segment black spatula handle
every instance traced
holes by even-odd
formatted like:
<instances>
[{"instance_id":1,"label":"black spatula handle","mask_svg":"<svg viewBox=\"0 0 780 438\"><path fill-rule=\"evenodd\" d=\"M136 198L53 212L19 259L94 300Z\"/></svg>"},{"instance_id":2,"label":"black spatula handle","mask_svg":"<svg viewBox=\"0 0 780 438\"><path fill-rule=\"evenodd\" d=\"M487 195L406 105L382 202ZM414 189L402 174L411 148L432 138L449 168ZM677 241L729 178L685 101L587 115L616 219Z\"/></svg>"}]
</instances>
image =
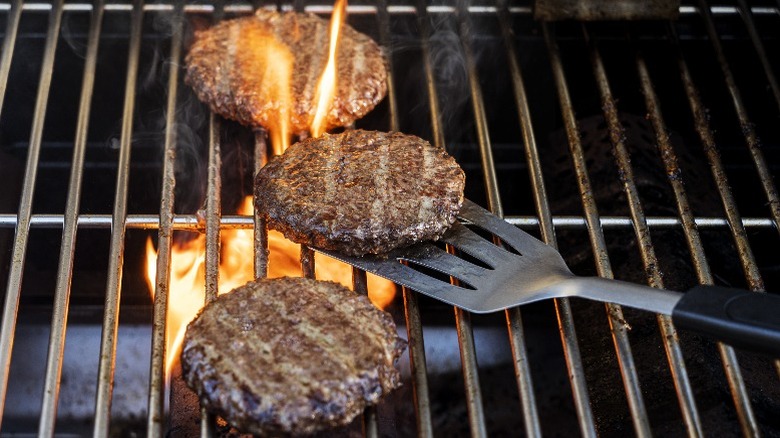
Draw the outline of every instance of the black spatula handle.
<instances>
[{"instance_id":1,"label":"black spatula handle","mask_svg":"<svg viewBox=\"0 0 780 438\"><path fill-rule=\"evenodd\" d=\"M751 292L740 289L735 289L716 286L698 286L687 292L676 305L672 313L673 322L678 328L685 329L718 339L730 345L767 353L775 357L780 357L780 296L764 293Z\"/></svg>"}]
</instances>

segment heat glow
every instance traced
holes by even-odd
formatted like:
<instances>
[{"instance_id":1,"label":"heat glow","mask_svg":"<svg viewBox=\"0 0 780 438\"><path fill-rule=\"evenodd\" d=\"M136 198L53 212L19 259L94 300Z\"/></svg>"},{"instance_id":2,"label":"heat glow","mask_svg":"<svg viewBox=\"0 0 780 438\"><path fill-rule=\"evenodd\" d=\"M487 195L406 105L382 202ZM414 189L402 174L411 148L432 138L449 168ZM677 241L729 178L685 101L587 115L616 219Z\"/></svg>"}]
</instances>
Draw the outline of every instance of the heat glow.
<instances>
[{"instance_id":1,"label":"heat glow","mask_svg":"<svg viewBox=\"0 0 780 438\"><path fill-rule=\"evenodd\" d=\"M253 76L246 83L256 83L259 94L254 97L263 106L271 107L266 112L269 116L266 128L268 129L274 154L278 155L284 152L290 145L290 120L292 104L292 79L294 59L289 47L277 40L274 35L263 32L254 27L249 26L244 28L241 38L241 43L242 50L251 50L251 55L244 58L251 64L246 69Z\"/></svg>"},{"instance_id":2,"label":"heat glow","mask_svg":"<svg viewBox=\"0 0 780 438\"><path fill-rule=\"evenodd\" d=\"M324 133L326 128L325 122L334 99L337 83L337 54L339 42L340 32L346 13L347 0L338 0L334 6L330 24L330 33L328 59L327 63L319 82L315 96L316 110L314 117L311 123L311 133L313 137L319 137Z\"/></svg>"},{"instance_id":3,"label":"heat glow","mask_svg":"<svg viewBox=\"0 0 780 438\"><path fill-rule=\"evenodd\" d=\"M193 319L205 302L205 236L200 235L186 242L175 241L171 249L171 256L166 335L166 375L170 375L171 367L176 363L187 324ZM219 294L225 293L254 279L253 270L253 254L254 231L250 229L222 230L220 235L221 247L219 270ZM281 233L269 229L269 256L268 277L301 276L300 245L287 240ZM350 266L323 255L316 253L315 270L318 279L335 281L351 288L353 270ZM395 294L395 286L387 280L368 274L369 299L378 307L385 308L391 303ZM157 254L150 237L146 245L146 280L154 296L156 276ZM236 214L253 215L252 198L247 196Z\"/></svg>"},{"instance_id":4,"label":"heat glow","mask_svg":"<svg viewBox=\"0 0 780 438\"><path fill-rule=\"evenodd\" d=\"M187 325L205 304L205 235L199 235L187 241L174 240L171 248L170 277L168 284L168 308L166 321L166 376L170 377L172 368L177 362ZM289 123L292 100L291 79L293 60L288 48L267 34L256 33L241 36L252 41L254 70L266 86L260 98L274 109L275 116L269 122L268 130L273 152L278 155L286 151L290 141ZM219 280L219 294L226 293L254 279L254 231L250 229L221 230L220 237ZM331 24L331 36L328 64L319 82L318 91L318 111L310 130L314 138L324 133L323 121L332 102L336 81L335 57L339 30L346 11L346 1L339 1L334 8ZM268 236L269 252L268 277L301 276L300 246L284 238L281 233L269 229ZM352 267L320 254L315 255L315 274L318 279L335 281L350 288L352 283ZM387 280L368 274L369 299L379 308L387 308L395 297L395 285ZM153 297L157 280L157 252L150 237L146 246L146 279ZM246 196L236 214L252 216L254 212L251 196Z\"/></svg>"}]
</instances>

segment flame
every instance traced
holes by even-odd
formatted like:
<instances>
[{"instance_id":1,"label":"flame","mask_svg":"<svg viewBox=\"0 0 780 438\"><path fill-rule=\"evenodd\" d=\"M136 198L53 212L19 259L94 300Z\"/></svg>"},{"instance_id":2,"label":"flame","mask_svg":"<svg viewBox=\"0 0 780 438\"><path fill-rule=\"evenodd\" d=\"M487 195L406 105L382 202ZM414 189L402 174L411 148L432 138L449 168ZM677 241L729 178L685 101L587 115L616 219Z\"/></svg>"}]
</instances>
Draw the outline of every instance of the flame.
<instances>
[{"instance_id":1,"label":"flame","mask_svg":"<svg viewBox=\"0 0 780 438\"><path fill-rule=\"evenodd\" d=\"M315 96L316 110L311 126L311 133L313 137L318 137L324 133L326 127L325 120L334 98L336 89L337 81L336 73L337 69L336 62L337 62L336 55L339 42L340 30L346 14L347 0L338 0L334 6L330 24L330 36L328 61L319 82Z\"/></svg>"},{"instance_id":2,"label":"flame","mask_svg":"<svg viewBox=\"0 0 780 438\"><path fill-rule=\"evenodd\" d=\"M263 71L262 80L274 83L267 101L272 102L278 102L279 106L276 113L276 123L269 121L269 132L275 155L280 155L290 146L290 109L292 104L291 85L293 58L289 50L281 44L269 44L265 47L267 59L275 59L279 61L267 63L267 68Z\"/></svg>"},{"instance_id":3,"label":"flame","mask_svg":"<svg viewBox=\"0 0 780 438\"><path fill-rule=\"evenodd\" d=\"M268 129L274 151L277 155L283 153L290 145L290 121L293 98L292 93L292 78L294 62L294 57L287 45L277 39L273 34L255 26L245 26L241 28L240 40L238 44L246 53L241 57L246 64L244 68L238 69L238 74L244 75L243 81L256 90L257 94L251 97L258 108L265 108L264 113L268 115L268 119L264 121L264 126Z\"/></svg>"},{"instance_id":4,"label":"flame","mask_svg":"<svg viewBox=\"0 0 780 438\"><path fill-rule=\"evenodd\" d=\"M256 83L261 91L256 97L261 104L272 105L271 117L266 124L274 155L282 154L290 144L290 114L292 106L291 78L294 59L288 48L272 35L246 27L241 37L251 41L241 47L251 47L252 55L247 57L251 63L251 77L244 78L251 83ZM168 304L166 332L166 376L170 377L172 368L177 362L187 325L204 305L205 295L205 236L201 235L186 242L175 241L171 247L170 278L168 286ZM220 233L221 249L219 271L219 295L254 280L254 231L250 229L225 230ZM336 55L340 28L346 13L347 0L339 0L335 6L330 25L329 59L318 84L316 96L317 111L311 125L311 134L317 138L324 133L326 112L333 102L336 85ZM301 276L300 245L285 239L281 233L269 229L268 236L269 252L268 277ZM317 252L315 256L315 274L318 279L334 281L351 288L352 281L352 267ZM386 309L395 297L395 284L368 273L369 298L378 308ZM146 279L153 297L155 292L157 260L157 253L150 237L146 245ZM237 211L240 215L253 215L252 196L247 196Z\"/></svg>"},{"instance_id":5,"label":"flame","mask_svg":"<svg viewBox=\"0 0 780 438\"><path fill-rule=\"evenodd\" d=\"M166 334L166 375L169 376L173 366L177 361L187 324L192 320L205 303L205 236L201 235L183 243L175 241L171 249L170 272ZM219 271L219 294L225 293L254 279L253 270L253 252L254 232L251 228L221 231L221 249ZM269 264L268 277L302 276L299 255L301 246L284 238L282 234L269 229ZM315 254L315 272L318 279L338 282L348 287L352 285L352 267L321 254ZM387 280L368 274L369 299L378 307L385 308L392 302L395 294L395 286ZM151 238L146 242L146 279L153 297L155 292L157 257ZM243 215L253 214L252 198L247 196L236 213Z\"/></svg>"}]
</instances>

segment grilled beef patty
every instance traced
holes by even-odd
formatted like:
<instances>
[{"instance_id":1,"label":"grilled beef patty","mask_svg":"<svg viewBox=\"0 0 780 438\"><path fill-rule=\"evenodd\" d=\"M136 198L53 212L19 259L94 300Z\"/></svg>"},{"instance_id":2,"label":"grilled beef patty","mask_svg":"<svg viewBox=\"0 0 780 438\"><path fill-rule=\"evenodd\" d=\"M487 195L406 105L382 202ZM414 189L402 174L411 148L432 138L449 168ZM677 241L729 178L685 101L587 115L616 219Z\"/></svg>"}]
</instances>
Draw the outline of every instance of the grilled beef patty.
<instances>
[{"instance_id":1,"label":"grilled beef patty","mask_svg":"<svg viewBox=\"0 0 780 438\"><path fill-rule=\"evenodd\" d=\"M214 112L248 126L262 126L268 128L275 125L280 114L284 113L284 94L289 90L290 105L289 118L291 132L307 131L316 110L315 96L318 82L327 62L329 41L329 22L311 14L258 10L255 15L224 21L206 30L198 32L186 58L186 83L192 86L199 99L207 103ZM326 129L348 125L369 112L386 94L386 72L381 49L371 38L355 30L345 23L342 27L337 56L337 91L324 124ZM284 84L285 71L281 66L281 57L293 61L289 84ZM277 54L269 55L273 49L277 49Z\"/></svg>"},{"instance_id":2,"label":"grilled beef patty","mask_svg":"<svg viewBox=\"0 0 780 438\"><path fill-rule=\"evenodd\" d=\"M307 139L292 146L281 156L271 160L258 174L255 185L258 213L267 217L270 226L284 233L287 238L299 243L352 255L379 254L420 241L438 239L455 220L463 200L465 175L453 158L444 150L414 136L397 133L351 130L338 135L328 135L315 139Z\"/></svg>"},{"instance_id":3,"label":"grilled beef patty","mask_svg":"<svg viewBox=\"0 0 780 438\"><path fill-rule=\"evenodd\" d=\"M393 364L405 347L405 342L396 335L396 327L390 315L374 307L369 300L336 283L302 278L259 279L236 289L206 306L187 328L181 357L184 380L198 395L202 404L240 430L263 435L284 433L309 434L325 428L347 424L368 405L375 404L383 395L400 386L400 376Z\"/></svg>"}]
</instances>

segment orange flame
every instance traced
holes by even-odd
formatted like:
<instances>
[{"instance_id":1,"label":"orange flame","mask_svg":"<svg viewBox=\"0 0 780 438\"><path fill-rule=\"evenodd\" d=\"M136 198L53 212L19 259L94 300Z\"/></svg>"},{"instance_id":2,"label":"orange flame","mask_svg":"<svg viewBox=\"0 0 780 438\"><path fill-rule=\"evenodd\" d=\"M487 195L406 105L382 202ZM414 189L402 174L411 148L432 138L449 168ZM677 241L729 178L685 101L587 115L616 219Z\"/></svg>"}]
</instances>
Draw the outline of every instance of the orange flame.
<instances>
[{"instance_id":1,"label":"orange flame","mask_svg":"<svg viewBox=\"0 0 780 438\"><path fill-rule=\"evenodd\" d=\"M201 235L185 243L175 242L171 248L170 277L168 291L168 307L166 331L166 376L170 376L172 368L177 362L187 325L204 305L205 295L205 236ZM257 97L264 105L273 105L273 116L267 125L274 155L282 154L289 146L290 138L289 122L292 105L291 77L293 65L293 58L288 48L266 33L250 30L241 36L251 42L241 45L251 48L252 77L246 80L262 83L261 92ZM219 271L219 294L223 294L254 279L254 231L250 229L225 230L220 233L221 248ZM311 134L318 138L324 131L324 121L334 97L336 82L335 59L339 32L346 10L346 0L338 0L331 19L329 60L317 87L317 111L311 126ZM301 276L300 246L284 238L281 233L271 230L268 232L269 254L268 277ZM352 267L317 252L315 256L315 274L318 279L335 281L351 288L352 282ZM387 308L395 297L395 286L387 280L368 274L369 299L379 308ZM157 255L150 237L146 246L146 278L153 297L155 292ZM238 210L239 215L253 215L252 197L247 196Z\"/></svg>"},{"instance_id":2,"label":"orange flame","mask_svg":"<svg viewBox=\"0 0 780 438\"><path fill-rule=\"evenodd\" d=\"M265 124L268 129L275 155L282 154L290 144L290 119L292 104L292 78L294 62L294 58L288 46L278 40L274 35L254 26L244 26L241 31L241 50L251 50L243 58L247 64L244 69L239 69L239 74L246 75L245 80L247 84L254 84L254 88L260 92L254 98L258 107L267 107L265 113L270 115Z\"/></svg>"},{"instance_id":3,"label":"orange flame","mask_svg":"<svg viewBox=\"0 0 780 438\"><path fill-rule=\"evenodd\" d=\"M317 91L315 95L316 111L311 126L311 133L313 137L318 137L324 133L326 127L325 122L327 116L335 95L337 80L336 74L337 68L336 63L337 61L336 56L339 43L340 30L346 14L347 0L338 0L334 6L330 24L330 36L328 61L318 84Z\"/></svg>"},{"instance_id":4,"label":"orange flame","mask_svg":"<svg viewBox=\"0 0 780 438\"><path fill-rule=\"evenodd\" d=\"M177 361L186 326L203 306L205 297L205 236L201 235L194 239L183 243L175 242L171 249L171 255L166 338L166 375L170 376L170 372ZM221 231L221 249L219 271L219 294L225 293L254 279L253 270L253 252L254 232L251 228ZM299 256L301 246L284 238L281 233L271 230L268 235L269 243L269 263L268 278L302 275ZM318 279L338 282L348 287L352 285L352 267L321 254L315 254L315 272ZM395 294L395 286L387 280L368 274L369 299L378 307L385 308L391 304ZM157 253L149 237L146 246L146 279L153 296L155 291ZM252 198L247 196L237 212L242 215L249 215L253 213Z\"/></svg>"},{"instance_id":5,"label":"orange flame","mask_svg":"<svg viewBox=\"0 0 780 438\"><path fill-rule=\"evenodd\" d=\"M279 55L275 57L281 60L278 62L272 62L268 63L268 67L263 73L263 81L272 81L277 85L271 88L275 91L270 93L269 100L279 102L279 106L277 116L277 124L270 123L269 131L274 154L279 155L285 151L290 145L290 111L292 99L291 94L291 80L293 61L292 56L285 46L285 51L277 52ZM267 47L269 59L275 59L274 47L270 45Z\"/></svg>"}]
</instances>

